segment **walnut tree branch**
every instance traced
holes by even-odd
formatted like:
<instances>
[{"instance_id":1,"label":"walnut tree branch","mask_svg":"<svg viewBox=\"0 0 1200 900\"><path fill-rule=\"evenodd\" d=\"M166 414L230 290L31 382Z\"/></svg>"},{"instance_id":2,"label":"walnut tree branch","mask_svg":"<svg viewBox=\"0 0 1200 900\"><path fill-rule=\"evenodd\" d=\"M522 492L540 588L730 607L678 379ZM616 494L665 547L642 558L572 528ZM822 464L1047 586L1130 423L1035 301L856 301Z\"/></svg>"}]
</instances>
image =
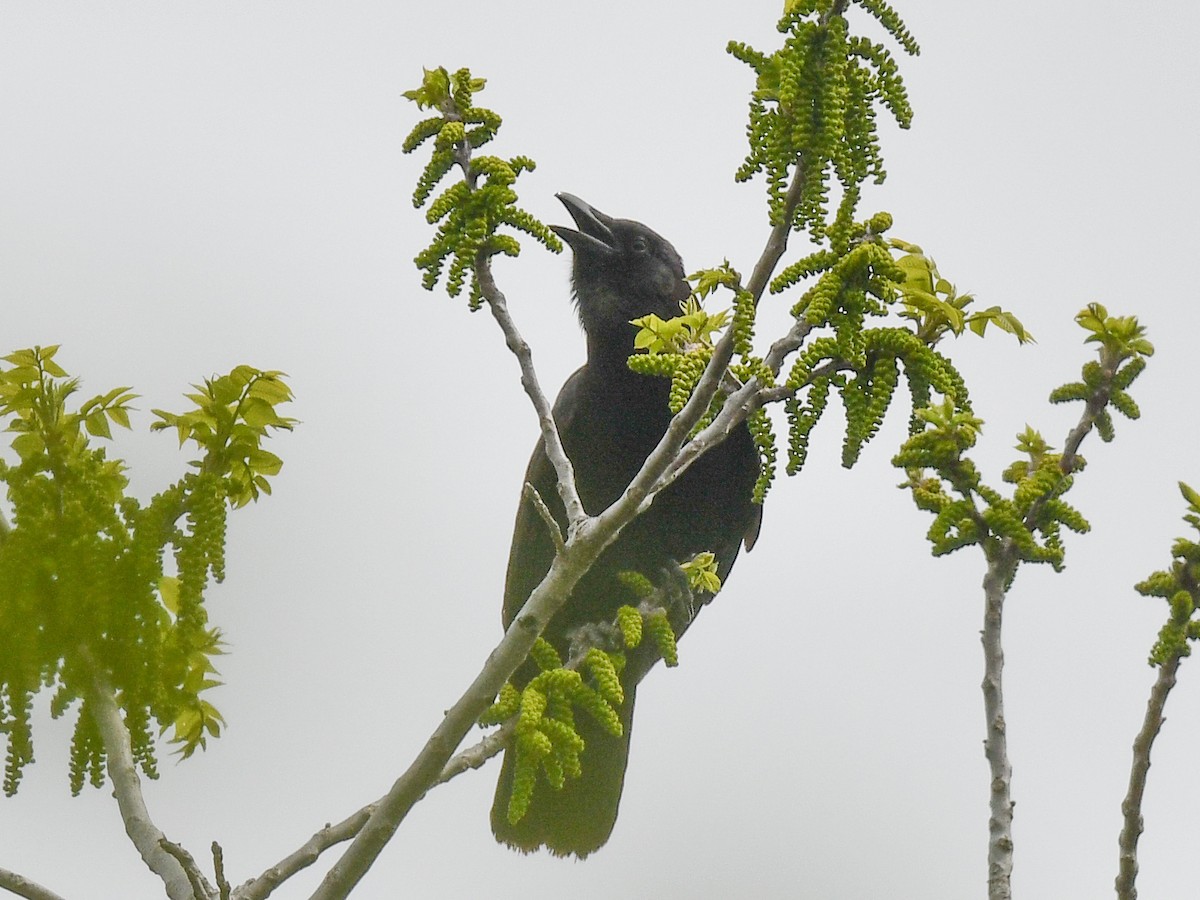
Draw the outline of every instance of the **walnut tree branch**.
<instances>
[{"instance_id":1,"label":"walnut tree branch","mask_svg":"<svg viewBox=\"0 0 1200 900\"><path fill-rule=\"evenodd\" d=\"M161 848L176 859L186 872L194 898L216 898L216 890L209 884L192 855L182 846L164 837L159 841Z\"/></svg>"},{"instance_id":2,"label":"walnut tree branch","mask_svg":"<svg viewBox=\"0 0 1200 900\"><path fill-rule=\"evenodd\" d=\"M522 495L531 502L546 526L550 537L555 548L556 554L564 552L564 540L558 524L540 494L531 482L526 481L523 487Z\"/></svg>"},{"instance_id":3,"label":"walnut tree branch","mask_svg":"<svg viewBox=\"0 0 1200 900\"><path fill-rule=\"evenodd\" d=\"M1177 652L1173 654L1161 665L1150 695L1142 727L1133 744L1133 759L1128 790L1122 805L1123 825L1119 838L1119 873L1114 885L1119 900L1136 900L1137 892L1135 884L1138 871L1137 847L1144 825L1141 809L1153 744L1165 720L1163 712L1167 698L1176 681L1176 677L1182 654Z\"/></svg>"},{"instance_id":4,"label":"walnut tree branch","mask_svg":"<svg viewBox=\"0 0 1200 900\"><path fill-rule=\"evenodd\" d=\"M985 675L981 686L984 697L986 729L985 754L991 773L989 807L988 900L1010 900L1013 859L1012 822L1014 804L1011 798L1011 765L1008 755L1002 676L1004 663L1002 640L1002 617L1006 588L1014 562L1007 566L989 560L989 567L983 583L985 595L985 617L981 638L985 660Z\"/></svg>"},{"instance_id":5,"label":"walnut tree branch","mask_svg":"<svg viewBox=\"0 0 1200 900\"><path fill-rule=\"evenodd\" d=\"M240 885L233 893L234 900L264 900L289 878L316 862L320 855L330 848L351 839L358 834L378 804L372 803L360 809L336 825L327 824L295 851L284 858L257 877Z\"/></svg>"},{"instance_id":6,"label":"walnut tree branch","mask_svg":"<svg viewBox=\"0 0 1200 900\"><path fill-rule=\"evenodd\" d=\"M80 651L92 670L92 688L86 697L88 708L96 723L107 757L107 770L126 832L145 863L162 881L171 900L195 900L195 895L184 867L160 845L165 836L152 820L146 807L131 747L131 741L111 686L85 648Z\"/></svg>"},{"instance_id":7,"label":"walnut tree branch","mask_svg":"<svg viewBox=\"0 0 1200 900\"><path fill-rule=\"evenodd\" d=\"M1002 623L1004 603L1008 588L1021 561L1019 548L1013 538L1009 537L990 545L983 544L989 567L983 583L985 595L985 616L981 638L985 660L985 672L982 684L987 730L985 754L991 774L988 863L988 900L1010 900L1013 856L1011 778L1012 771L1007 749L1006 721L1004 716ZM1068 435L1059 464L1061 473L1068 476L1077 469L1079 447L1094 427L1097 419L1108 403L1112 381L1121 360L1104 350L1100 359L1106 377L1089 396L1080 420ZM1044 495L1031 503L1023 523L1032 532L1049 495Z\"/></svg>"},{"instance_id":8,"label":"walnut tree branch","mask_svg":"<svg viewBox=\"0 0 1200 900\"><path fill-rule=\"evenodd\" d=\"M553 416L551 404L542 390L533 365L531 349L519 332L508 310L506 298L496 284L490 268L490 259L481 253L477 258L475 269L483 295L505 338L506 344L517 358L521 371L521 383L537 412L546 453L557 474L558 488L566 512L569 530L573 530L587 515L578 494L575 482L573 466L564 449Z\"/></svg>"},{"instance_id":9,"label":"walnut tree branch","mask_svg":"<svg viewBox=\"0 0 1200 900\"><path fill-rule=\"evenodd\" d=\"M506 723L498 729L490 733L474 745L458 753L446 764L434 784L442 784L470 769L479 769L491 758L504 750L514 727L511 723Z\"/></svg>"},{"instance_id":10,"label":"walnut tree branch","mask_svg":"<svg viewBox=\"0 0 1200 900\"><path fill-rule=\"evenodd\" d=\"M0 867L0 888L27 900L65 900L60 895L25 877Z\"/></svg>"}]
</instances>

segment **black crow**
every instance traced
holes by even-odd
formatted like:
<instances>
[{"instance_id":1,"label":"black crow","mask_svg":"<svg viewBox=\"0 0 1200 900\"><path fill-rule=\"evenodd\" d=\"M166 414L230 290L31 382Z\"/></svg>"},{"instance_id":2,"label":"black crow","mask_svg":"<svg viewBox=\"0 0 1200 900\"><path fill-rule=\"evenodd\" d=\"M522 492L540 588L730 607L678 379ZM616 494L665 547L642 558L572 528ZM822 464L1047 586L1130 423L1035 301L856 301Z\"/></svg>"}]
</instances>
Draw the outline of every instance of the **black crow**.
<instances>
[{"instance_id":1,"label":"black crow","mask_svg":"<svg viewBox=\"0 0 1200 900\"><path fill-rule=\"evenodd\" d=\"M669 379L636 374L627 367L637 330L630 320L653 313L664 319L675 317L690 291L679 255L668 241L638 221L611 218L571 194L558 194L579 229L551 226L573 249L573 285L578 314L587 337L587 362L568 379L555 401L554 414L563 445L574 467L579 494L587 513L596 515L618 499L666 430L671 416L668 406ZM579 583L542 635L568 659L572 631L585 624L610 622L619 606L633 599L617 574L632 570L663 586L680 563L705 550L715 553L721 580L727 576L744 541L748 549L757 533L761 508L750 501L760 462L748 430L743 426L701 458L655 498L650 508L626 527ZM586 745L581 757L582 776L556 790L540 780L526 816L514 826L506 819L514 767L511 750L506 754L492 812L492 828L498 840L526 853L544 845L554 854L585 856L604 844L614 827L627 762L636 684L653 662L645 652L639 666L632 660L621 676L626 700L620 709L623 737L612 737L584 712L576 716L576 726ZM518 509L508 567L502 619L506 629L551 565L555 551L546 527L530 500L523 497ZM539 440L525 474L566 533L566 519L553 468ZM525 683L537 670L528 662L515 679ZM704 594L688 601L708 602Z\"/></svg>"}]
</instances>

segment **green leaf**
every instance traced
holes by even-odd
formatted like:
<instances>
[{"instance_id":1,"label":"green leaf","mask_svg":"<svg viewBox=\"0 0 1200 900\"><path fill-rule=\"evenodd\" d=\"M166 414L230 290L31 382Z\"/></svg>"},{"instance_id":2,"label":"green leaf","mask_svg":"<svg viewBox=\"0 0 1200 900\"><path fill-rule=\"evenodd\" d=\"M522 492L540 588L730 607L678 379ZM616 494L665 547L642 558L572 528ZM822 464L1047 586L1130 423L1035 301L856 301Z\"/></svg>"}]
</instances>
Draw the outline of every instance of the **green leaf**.
<instances>
[{"instance_id":1,"label":"green leaf","mask_svg":"<svg viewBox=\"0 0 1200 900\"><path fill-rule=\"evenodd\" d=\"M257 473L267 475L275 475L281 470L283 463L279 457L265 450L252 450L248 455L248 461L251 468Z\"/></svg>"},{"instance_id":2,"label":"green leaf","mask_svg":"<svg viewBox=\"0 0 1200 900\"><path fill-rule=\"evenodd\" d=\"M41 374L36 366L17 366L4 373L5 379L11 383L18 384L30 384L41 380Z\"/></svg>"},{"instance_id":3,"label":"green leaf","mask_svg":"<svg viewBox=\"0 0 1200 900\"><path fill-rule=\"evenodd\" d=\"M918 288L911 287L906 284L902 289L903 300L908 305L924 313L939 315L945 319L955 334L961 333L964 323L964 315L962 310L932 294Z\"/></svg>"},{"instance_id":4,"label":"green leaf","mask_svg":"<svg viewBox=\"0 0 1200 900\"><path fill-rule=\"evenodd\" d=\"M237 383L232 376L226 375L218 378L209 383L213 399L218 403L227 405L237 402L242 396L243 385Z\"/></svg>"},{"instance_id":5,"label":"green leaf","mask_svg":"<svg viewBox=\"0 0 1200 900\"><path fill-rule=\"evenodd\" d=\"M247 393L247 397L261 399L273 405L289 401L293 398L292 392L284 382L274 375L261 377L253 383Z\"/></svg>"},{"instance_id":6,"label":"green leaf","mask_svg":"<svg viewBox=\"0 0 1200 900\"><path fill-rule=\"evenodd\" d=\"M420 108L437 106L450 96L450 81L449 74L443 66L435 69L424 69L424 75L421 87L402 93L405 98L417 103Z\"/></svg>"},{"instance_id":7,"label":"green leaf","mask_svg":"<svg viewBox=\"0 0 1200 900\"><path fill-rule=\"evenodd\" d=\"M973 313L967 318L967 324L976 335L983 336L988 324L994 324L1002 330L1015 336L1021 344L1034 342L1034 338L1014 315L1005 311L996 305L987 309Z\"/></svg>"},{"instance_id":8,"label":"green leaf","mask_svg":"<svg viewBox=\"0 0 1200 900\"><path fill-rule=\"evenodd\" d=\"M17 367L31 367L36 369L39 361L38 357L32 349L22 349L14 352L1 358Z\"/></svg>"},{"instance_id":9,"label":"green leaf","mask_svg":"<svg viewBox=\"0 0 1200 900\"><path fill-rule=\"evenodd\" d=\"M258 370L253 367L244 364L238 366L233 369L229 376L232 381L240 387L244 387L252 382L260 374Z\"/></svg>"},{"instance_id":10,"label":"green leaf","mask_svg":"<svg viewBox=\"0 0 1200 900\"><path fill-rule=\"evenodd\" d=\"M65 378L69 374L60 366L51 360L48 355L43 355L42 367L45 372L52 377L57 378ZM57 350L57 346L53 349Z\"/></svg>"},{"instance_id":11,"label":"green leaf","mask_svg":"<svg viewBox=\"0 0 1200 900\"><path fill-rule=\"evenodd\" d=\"M23 461L27 461L41 454L45 448L44 440L40 434L34 433L22 433L12 441L12 446Z\"/></svg>"},{"instance_id":12,"label":"green leaf","mask_svg":"<svg viewBox=\"0 0 1200 900\"><path fill-rule=\"evenodd\" d=\"M124 407L114 406L105 411L111 420L120 426L131 430L131 425L128 412Z\"/></svg>"},{"instance_id":13,"label":"green leaf","mask_svg":"<svg viewBox=\"0 0 1200 900\"><path fill-rule=\"evenodd\" d=\"M1178 482L1180 490L1184 498L1194 512L1200 513L1200 494L1184 482Z\"/></svg>"},{"instance_id":14,"label":"green leaf","mask_svg":"<svg viewBox=\"0 0 1200 900\"><path fill-rule=\"evenodd\" d=\"M262 429L268 426L286 425L286 421L276 413L272 404L259 397L250 397L242 404L241 411L242 420L247 424L257 429Z\"/></svg>"},{"instance_id":15,"label":"green leaf","mask_svg":"<svg viewBox=\"0 0 1200 900\"><path fill-rule=\"evenodd\" d=\"M89 433L95 436L111 439L112 435L107 416L103 409L98 409L86 415L85 424L86 428Z\"/></svg>"},{"instance_id":16,"label":"green leaf","mask_svg":"<svg viewBox=\"0 0 1200 900\"><path fill-rule=\"evenodd\" d=\"M164 606L173 614L178 615L179 609L179 591L180 585L178 577L168 576L163 576L159 581L158 586L158 590Z\"/></svg>"}]
</instances>

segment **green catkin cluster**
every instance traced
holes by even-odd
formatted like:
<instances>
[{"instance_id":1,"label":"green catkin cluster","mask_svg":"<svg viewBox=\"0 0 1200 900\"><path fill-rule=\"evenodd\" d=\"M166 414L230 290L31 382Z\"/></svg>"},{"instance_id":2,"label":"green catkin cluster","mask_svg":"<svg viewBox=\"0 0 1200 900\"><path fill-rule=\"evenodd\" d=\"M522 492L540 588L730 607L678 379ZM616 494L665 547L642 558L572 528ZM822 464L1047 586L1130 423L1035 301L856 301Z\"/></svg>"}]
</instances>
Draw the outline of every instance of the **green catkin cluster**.
<instances>
[{"instance_id":1,"label":"green catkin cluster","mask_svg":"<svg viewBox=\"0 0 1200 900\"><path fill-rule=\"evenodd\" d=\"M1179 537L1172 545L1172 561L1169 569L1156 571L1134 587L1143 596L1163 598L1168 603L1168 618L1159 633L1147 661L1153 666L1163 665L1172 659L1189 656L1191 651L1190 643L1200 639L1200 622L1192 617L1200 604L1200 542ZM1179 487L1189 509L1183 519L1200 533L1200 494L1181 481Z\"/></svg>"},{"instance_id":2,"label":"green catkin cluster","mask_svg":"<svg viewBox=\"0 0 1200 900\"><path fill-rule=\"evenodd\" d=\"M541 670L523 689L506 682L492 706L478 719L481 726L498 725L514 719L514 735L511 748L515 756L514 787L506 815L514 825L528 812L540 771L553 789L561 789L566 779L581 776L580 754L585 746L575 727L575 710L583 711L616 738L624 732L618 711L625 698L620 676L625 664L625 654L608 652L592 646L577 662L578 668L562 667L559 654L540 637L530 653ZM644 635L649 635L668 666L678 665L674 631L662 609L644 611L629 605L619 607L614 621L628 650L640 645ZM644 576L621 580L629 586L641 589ZM586 681L580 671L588 673Z\"/></svg>"},{"instance_id":3,"label":"green catkin cluster","mask_svg":"<svg viewBox=\"0 0 1200 900\"><path fill-rule=\"evenodd\" d=\"M634 649L640 645L643 635L643 617L639 610L627 605L619 608L616 615L616 620L626 649Z\"/></svg>"},{"instance_id":4,"label":"green catkin cluster","mask_svg":"<svg viewBox=\"0 0 1200 900\"><path fill-rule=\"evenodd\" d=\"M72 795L77 796L81 791L86 780L96 788L102 787L104 782L104 765L106 756L98 728L86 701L81 707L71 743L69 762L69 782Z\"/></svg>"},{"instance_id":5,"label":"green catkin cluster","mask_svg":"<svg viewBox=\"0 0 1200 900\"><path fill-rule=\"evenodd\" d=\"M1108 405L1115 409L1128 419L1135 420L1140 417L1140 409L1127 390L1144 369L1147 362L1143 356L1132 357L1114 376L1107 374L1106 369L1094 360L1083 365L1082 380L1058 387L1050 395L1050 402L1055 404L1076 401L1087 401L1099 392L1105 392ZM1113 422L1107 406L1097 412L1095 422L1098 434L1106 442L1112 441L1115 432Z\"/></svg>"},{"instance_id":6,"label":"green catkin cluster","mask_svg":"<svg viewBox=\"0 0 1200 900\"><path fill-rule=\"evenodd\" d=\"M1083 367L1082 380L1058 387L1050 396L1052 404L1082 399L1091 407L1097 432L1106 443L1114 436L1114 427L1109 408L1113 407L1128 418L1137 419L1141 413L1127 390L1146 367L1146 358L1154 354L1153 345L1145 338L1145 330L1136 317L1109 316L1104 305L1093 303L1075 316L1077 324L1090 333L1085 341L1100 344L1100 361L1090 361Z\"/></svg>"},{"instance_id":7,"label":"green catkin cluster","mask_svg":"<svg viewBox=\"0 0 1200 900\"><path fill-rule=\"evenodd\" d=\"M936 515L928 535L937 556L971 544L1012 547L1020 562L1047 563L1057 570L1063 567L1065 550L1061 538L1063 528L1080 534L1090 527L1083 515L1062 498L1073 484L1073 474L1084 467L1080 456L1067 465L1062 455L1053 453L1041 435L1029 427L1018 436L1017 447L1026 457L1011 464L1003 473L1004 481L1015 486L1009 499L983 484L973 463L963 455L975 443L981 423L964 407L956 408L949 395L942 406L918 410L917 417L921 430L913 434L892 462L908 472L908 486L918 507ZM1124 392L1139 375L1153 349L1135 317L1109 317L1103 307L1094 303L1075 318L1091 335L1087 341L1100 343L1100 362L1090 361L1084 365L1082 380L1056 389L1051 395L1052 402L1083 401L1087 406L1085 422L1090 418L1102 438L1111 439L1111 420L1106 409L1111 404L1136 418L1136 403ZM948 378L934 366L922 374L931 384L936 377ZM1155 586L1169 592L1159 581Z\"/></svg>"},{"instance_id":8,"label":"green catkin cluster","mask_svg":"<svg viewBox=\"0 0 1200 900\"><path fill-rule=\"evenodd\" d=\"M209 577L219 580L225 571L225 526L230 484L237 478L239 496L248 500L269 488L264 474L273 474L281 463L258 444L268 428L290 426L272 407L291 396L276 374L242 367L193 393L198 409L162 422L207 448L204 462L145 506L126 494L124 467L88 438L110 436L109 422L128 426L127 402L134 397L124 387L71 407L67 400L78 386L52 359L57 348L33 348L4 357L14 368L0 368L0 414L8 418L20 464L0 463L0 478L13 510L13 527L0 536L0 727L7 742L5 791L14 793L34 747L26 711L36 690L51 688L50 710L57 719L79 704L70 754L70 781L73 791L104 777L104 751L86 703L97 671L111 684L129 732L134 760L148 777L157 777L156 732L175 724L187 708L203 708L210 721L217 712L198 698L213 683L210 656L219 652L219 632L208 627L202 596ZM163 559L166 548L174 548L179 578L164 578ZM159 591L166 582L178 585L169 603Z\"/></svg>"},{"instance_id":9,"label":"green catkin cluster","mask_svg":"<svg viewBox=\"0 0 1200 900\"><path fill-rule=\"evenodd\" d=\"M865 328L868 318L884 316L898 297L897 287L906 277L880 236L892 225L890 216L882 212L861 223L843 222L839 215L837 228L830 231L830 249L819 251L792 264L773 281L772 290L785 290L805 278L818 276L791 311L807 325L831 329L834 334L812 340L796 359L784 384L797 395L786 403L789 425L789 475L799 471L806 460L810 433L826 407L830 386L839 389L848 422L843 449L843 465L854 466L864 445L876 434L898 386L901 366L912 393L914 410L927 405L933 390L954 400L964 411L970 409L964 382L951 363L911 330L893 327ZM915 416L910 427L915 434L921 427Z\"/></svg>"},{"instance_id":10,"label":"green catkin cluster","mask_svg":"<svg viewBox=\"0 0 1200 900\"><path fill-rule=\"evenodd\" d=\"M200 606L210 577L218 583L224 578L224 546L227 508L225 487L222 479L211 473L185 475L184 488L189 497L186 507L187 532L177 535L175 558L180 586L179 597L179 619L189 625L198 625L205 619Z\"/></svg>"},{"instance_id":11,"label":"green catkin cluster","mask_svg":"<svg viewBox=\"0 0 1200 900\"><path fill-rule=\"evenodd\" d=\"M750 292L743 289L735 290L733 322L731 326L734 336L734 352L743 356L749 356L752 352L755 311L753 296Z\"/></svg>"},{"instance_id":12,"label":"green catkin cluster","mask_svg":"<svg viewBox=\"0 0 1200 900\"><path fill-rule=\"evenodd\" d=\"M624 702L624 694L620 682L617 670L610 655L594 647L589 649L584 659L584 665L591 674L596 684L597 690L601 697L614 707L619 706Z\"/></svg>"},{"instance_id":13,"label":"green catkin cluster","mask_svg":"<svg viewBox=\"0 0 1200 900\"><path fill-rule=\"evenodd\" d=\"M506 682L502 687L495 701L480 717L478 721L481 726L499 725L518 713L520 701L520 690L510 682Z\"/></svg>"},{"instance_id":14,"label":"green catkin cluster","mask_svg":"<svg viewBox=\"0 0 1200 900\"><path fill-rule=\"evenodd\" d=\"M657 611L646 616L644 622L645 633L653 640L666 666L673 667L678 665L678 653L675 633L671 626L665 611Z\"/></svg>"},{"instance_id":15,"label":"green catkin cluster","mask_svg":"<svg viewBox=\"0 0 1200 900\"><path fill-rule=\"evenodd\" d=\"M426 217L429 224L439 224L432 243L415 257L415 263L423 272L422 285L432 291L445 272L447 293L458 297L470 277L469 305L477 310L483 302L482 289L475 271L476 260L498 254L517 256L521 249L515 237L497 231L504 226L526 233L556 253L562 250L561 242L543 223L515 205L519 197L512 187L521 173L536 168L533 159L519 155L507 160L491 155L475 156L473 151L494 139L502 121L494 111L473 105L473 96L484 88L485 80L473 78L467 68L450 74L442 67L426 71L421 87L404 94L423 108L434 107L440 114L418 122L406 139L402 149L408 154L433 138L433 151L414 192L413 203L418 208L428 203L436 187L457 164L463 172L463 180L449 186L429 204Z\"/></svg>"},{"instance_id":16,"label":"green catkin cluster","mask_svg":"<svg viewBox=\"0 0 1200 900\"><path fill-rule=\"evenodd\" d=\"M595 689L585 684L577 671L561 668L541 672L521 691L519 701L513 702L514 688L502 693L499 702L486 714L488 722L500 721L498 713L516 707L515 735L512 746L515 757L514 787L507 812L508 820L514 824L524 817L532 799L539 771L544 772L547 781L554 789L561 789L567 777L579 777L582 771L579 757L585 746L575 727L573 708L585 710L612 735L621 736L622 726L613 704L623 702L623 695L612 656L593 649L584 660L599 687Z\"/></svg>"},{"instance_id":17,"label":"green catkin cluster","mask_svg":"<svg viewBox=\"0 0 1200 900\"><path fill-rule=\"evenodd\" d=\"M802 469L807 458L811 433L827 406L831 383L830 378L816 378L808 382L804 399L797 397L791 398L784 403L789 425L788 461L786 471L788 475L794 475Z\"/></svg>"},{"instance_id":18,"label":"green catkin cluster","mask_svg":"<svg viewBox=\"0 0 1200 900\"><path fill-rule=\"evenodd\" d=\"M702 348L692 353L676 355L676 365L671 374L671 386L669 394L669 408L673 414L677 414L683 409L700 379L711 357L711 349Z\"/></svg>"},{"instance_id":19,"label":"green catkin cluster","mask_svg":"<svg viewBox=\"0 0 1200 900\"><path fill-rule=\"evenodd\" d=\"M17 687L9 683L0 697L0 719L7 734L7 747L3 787L6 796L13 796L18 789L24 767L33 761L33 745L31 719L34 691Z\"/></svg>"},{"instance_id":20,"label":"green catkin cluster","mask_svg":"<svg viewBox=\"0 0 1200 900\"><path fill-rule=\"evenodd\" d=\"M776 440L771 420L765 409L759 407L747 419L747 425L759 454L760 460L760 473L754 487L753 499L755 503L762 504L766 494L773 482L777 466L777 449Z\"/></svg>"},{"instance_id":21,"label":"green catkin cluster","mask_svg":"<svg viewBox=\"0 0 1200 900\"><path fill-rule=\"evenodd\" d=\"M899 368L894 358L883 356L875 359L854 379L846 384L841 393L846 414L847 424L842 456L843 467L850 468L858 461L863 445L875 436L887 410L899 381Z\"/></svg>"},{"instance_id":22,"label":"green catkin cluster","mask_svg":"<svg viewBox=\"0 0 1200 900\"><path fill-rule=\"evenodd\" d=\"M629 369L640 374L670 377L669 407L673 415L683 409L704 372L712 353L711 347L699 347L687 352L672 352L649 354L638 354L628 359ZM711 415L700 423L699 428L711 420Z\"/></svg>"},{"instance_id":23,"label":"green catkin cluster","mask_svg":"<svg viewBox=\"0 0 1200 900\"><path fill-rule=\"evenodd\" d=\"M766 177L771 224L782 224L788 216L789 180L795 167L802 167L800 195L787 224L799 230L808 229L815 239L825 232L830 180L835 176L845 191L852 191L869 176L880 182L885 176L876 128L876 103L885 105L903 129L911 124L912 112L894 61L883 46L863 38L850 36L843 12L846 4L827 0L815 2L789 2L777 27L786 36L782 48L769 56L735 40L728 45L728 52L754 69L757 79L750 103L747 131L750 151L734 177L743 182L762 172ZM920 50L891 8L881 3L863 3L864 8L878 19L909 54Z\"/></svg>"},{"instance_id":24,"label":"green catkin cluster","mask_svg":"<svg viewBox=\"0 0 1200 900\"><path fill-rule=\"evenodd\" d=\"M563 664L560 656L553 646L543 638L539 637L535 642L531 651L530 656L541 671L546 671L561 668Z\"/></svg>"},{"instance_id":25,"label":"green catkin cluster","mask_svg":"<svg viewBox=\"0 0 1200 900\"><path fill-rule=\"evenodd\" d=\"M655 590L653 583L642 573L630 570L624 570L617 573L617 578L620 584L628 590L634 597L643 598L653 594Z\"/></svg>"}]
</instances>

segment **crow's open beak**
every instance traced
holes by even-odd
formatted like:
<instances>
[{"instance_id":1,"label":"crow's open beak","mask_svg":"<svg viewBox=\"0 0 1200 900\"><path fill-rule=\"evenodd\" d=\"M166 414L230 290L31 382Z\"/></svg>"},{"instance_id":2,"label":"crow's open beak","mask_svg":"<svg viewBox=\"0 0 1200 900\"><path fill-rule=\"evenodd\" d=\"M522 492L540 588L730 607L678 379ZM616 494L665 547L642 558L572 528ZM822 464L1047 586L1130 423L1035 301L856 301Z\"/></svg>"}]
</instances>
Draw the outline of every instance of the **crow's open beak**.
<instances>
[{"instance_id":1,"label":"crow's open beak","mask_svg":"<svg viewBox=\"0 0 1200 900\"><path fill-rule=\"evenodd\" d=\"M571 215L579 230L556 225L549 226L556 234L570 245L575 253L590 252L598 255L607 256L617 251L618 245L610 224L613 220L574 195L564 192L555 194Z\"/></svg>"}]
</instances>

